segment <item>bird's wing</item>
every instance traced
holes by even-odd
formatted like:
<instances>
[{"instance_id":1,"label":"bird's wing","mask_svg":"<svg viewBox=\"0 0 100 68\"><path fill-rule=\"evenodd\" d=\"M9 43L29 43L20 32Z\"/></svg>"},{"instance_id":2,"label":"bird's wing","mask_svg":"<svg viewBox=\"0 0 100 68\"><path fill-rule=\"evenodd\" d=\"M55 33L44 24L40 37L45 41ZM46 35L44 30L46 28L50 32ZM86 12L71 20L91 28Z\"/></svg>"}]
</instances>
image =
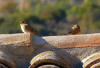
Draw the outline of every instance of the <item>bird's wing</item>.
<instances>
[{"instance_id":1,"label":"bird's wing","mask_svg":"<svg viewBox=\"0 0 100 68\"><path fill-rule=\"evenodd\" d=\"M37 31L28 25L24 28L29 31L33 34L37 34Z\"/></svg>"},{"instance_id":2,"label":"bird's wing","mask_svg":"<svg viewBox=\"0 0 100 68\"><path fill-rule=\"evenodd\" d=\"M67 35L72 35L73 33L72 29L71 31L68 32Z\"/></svg>"},{"instance_id":3,"label":"bird's wing","mask_svg":"<svg viewBox=\"0 0 100 68\"><path fill-rule=\"evenodd\" d=\"M81 30L79 29L74 29L76 30L72 30L65 34L66 35L71 35L80 34Z\"/></svg>"}]
</instances>

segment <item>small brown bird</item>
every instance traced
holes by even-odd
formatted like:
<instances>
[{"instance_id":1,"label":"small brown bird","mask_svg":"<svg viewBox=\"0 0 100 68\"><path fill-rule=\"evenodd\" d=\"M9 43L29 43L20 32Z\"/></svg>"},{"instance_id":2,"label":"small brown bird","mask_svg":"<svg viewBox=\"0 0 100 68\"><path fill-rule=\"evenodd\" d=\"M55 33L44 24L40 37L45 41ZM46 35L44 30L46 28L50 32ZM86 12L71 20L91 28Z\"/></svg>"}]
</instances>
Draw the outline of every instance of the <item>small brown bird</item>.
<instances>
[{"instance_id":1,"label":"small brown bird","mask_svg":"<svg viewBox=\"0 0 100 68\"><path fill-rule=\"evenodd\" d=\"M37 34L37 31L32 28L27 22L23 21L21 21L20 24L22 32L26 33Z\"/></svg>"},{"instance_id":2,"label":"small brown bird","mask_svg":"<svg viewBox=\"0 0 100 68\"><path fill-rule=\"evenodd\" d=\"M79 25L77 24L76 24L71 28L73 29L66 34L67 35L71 35L80 34L81 30Z\"/></svg>"}]
</instances>

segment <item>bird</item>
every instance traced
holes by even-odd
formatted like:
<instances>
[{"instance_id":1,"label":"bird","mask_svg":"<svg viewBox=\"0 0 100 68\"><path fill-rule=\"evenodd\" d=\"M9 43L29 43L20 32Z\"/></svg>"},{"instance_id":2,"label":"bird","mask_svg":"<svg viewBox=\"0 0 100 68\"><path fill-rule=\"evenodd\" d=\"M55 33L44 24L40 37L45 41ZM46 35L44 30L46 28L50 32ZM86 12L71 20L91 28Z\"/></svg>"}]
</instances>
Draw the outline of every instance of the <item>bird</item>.
<instances>
[{"instance_id":1,"label":"bird","mask_svg":"<svg viewBox=\"0 0 100 68\"><path fill-rule=\"evenodd\" d=\"M82 33L81 32L80 26L78 24L74 24L76 25L73 25L72 29L70 29L72 30L65 34L68 35L74 35Z\"/></svg>"},{"instance_id":2,"label":"bird","mask_svg":"<svg viewBox=\"0 0 100 68\"><path fill-rule=\"evenodd\" d=\"M33 34L37 34L37 31L30 26L27 22L23 21L22 21L19 23L21 28L22 32L27 33Z\"/></svg>"}]
</instances>

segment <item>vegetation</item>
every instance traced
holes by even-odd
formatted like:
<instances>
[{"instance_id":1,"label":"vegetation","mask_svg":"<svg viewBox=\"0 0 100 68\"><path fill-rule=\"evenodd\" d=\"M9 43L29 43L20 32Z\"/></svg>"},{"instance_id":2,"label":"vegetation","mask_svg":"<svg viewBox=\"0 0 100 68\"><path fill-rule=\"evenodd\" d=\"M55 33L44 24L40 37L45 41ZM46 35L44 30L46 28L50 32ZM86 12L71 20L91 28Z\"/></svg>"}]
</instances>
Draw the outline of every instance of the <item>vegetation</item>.
<instances>
[{"instance_id":1,"label":"vegetation","mask_svg":"<svg viewBox=\"0 0 100 68\"><path fill-rule=\"evenodd\" d=\"M82 30L82 33L88 33L99 32L100 26L100 1L98 0L88 0L88 2L80 4L81 3L74 4L70 4L69 0L59 0L54 4L48 4L42 3L37 0L30 0L29 5L28 3L28 8L25 8L21 11L19 10L17 5L19 4L15 3L17 2L11 1L7 3L3 6L2 7L1 9L0 7L0 33L20 33L21 31L19 24L20 21L23 20L24 20L30 23L32 27L36 29L37 31L38 29L39 34L38 36L56 35L58 35L68 33L66 32L70 30L72 25L78 23L80 26ZM9 5L10 3L10 7Z\"/></svg>"}]
</instances>

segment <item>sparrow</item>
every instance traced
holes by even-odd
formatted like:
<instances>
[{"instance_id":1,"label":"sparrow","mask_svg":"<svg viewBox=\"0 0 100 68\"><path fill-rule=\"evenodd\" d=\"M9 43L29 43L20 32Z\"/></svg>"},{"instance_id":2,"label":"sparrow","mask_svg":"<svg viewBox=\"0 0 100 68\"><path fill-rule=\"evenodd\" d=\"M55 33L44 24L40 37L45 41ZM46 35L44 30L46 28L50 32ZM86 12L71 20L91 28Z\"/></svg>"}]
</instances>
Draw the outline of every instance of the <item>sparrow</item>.
<instances>
[{"instance_id":1,"label":"sparrow","mask_svg":"<svg viewBox=\"0 0 100 68\"><path fill-rule=\"evenodd\" d=\"M80 34L81 30L79 25L77 24L75 24L75 26L74 24L71 30L72 31L70 31L65 35L73 35Z\"/></svg>"},{"instance_id":2,"label":"sparrow","mask_svg":"<svg viewBox=\"0 0 100 68\"><path fill-rule=\"evenodd\" d=\"M21 28L22 32L27 33L33 34L37 34L37 31L30 26L27 22L23 21L22 21L19 23Z\"/></svg>"}]
</instances>

